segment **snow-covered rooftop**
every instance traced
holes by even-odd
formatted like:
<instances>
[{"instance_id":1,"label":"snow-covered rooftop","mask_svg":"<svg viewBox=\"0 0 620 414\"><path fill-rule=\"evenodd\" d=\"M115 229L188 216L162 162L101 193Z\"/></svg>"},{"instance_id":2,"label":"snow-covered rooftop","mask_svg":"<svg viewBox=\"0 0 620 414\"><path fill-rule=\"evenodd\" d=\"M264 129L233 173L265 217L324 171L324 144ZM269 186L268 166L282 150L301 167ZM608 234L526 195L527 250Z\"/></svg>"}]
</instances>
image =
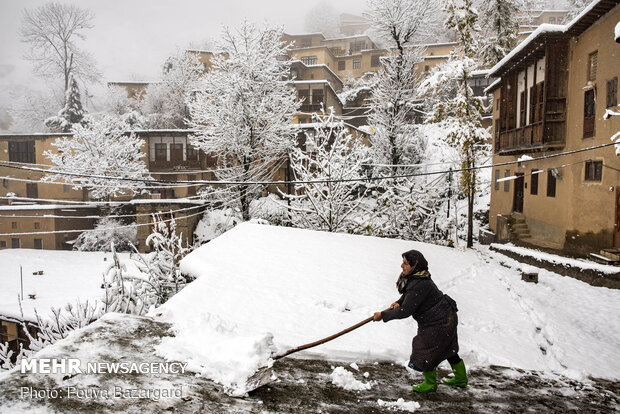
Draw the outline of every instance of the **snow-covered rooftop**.
<instances>
[{"instance_id":1,"label":"snow-covered rooftop","mask_svg":"<svg viewBox=\"0 0 620 414\"><path fill-rule=\"evenodd\" d=\"M27 249L5 249L0 251L0 261L2 265L0 271L0 317L22 319L18 298L21 294L22 286L20 280L20 265L22 269L24 298L22 302L23 315L25 319L31 321L35 321L35 309L45 320L49 315L52 307L57 308L62 308L68 303L75 305L77 300L83 301L101 298L104 293L102 287L103 273L110 264L112 259L111 253L97 252L83 252ZM130 262L128 253L121 253L121 258L126 262ZM33 272L43 271L42 275L33 275ZM29 294L36 294L36 299L30 299Z\"/></svg>"},{"instance_id":2,"label":"snow-covered rooftop","mask_svg":"<svg viewBox=\"0 0 620 414\"><path fill-rule=\"evenodd\" d=\"M15 211L38 210L53 210L57 209L68 210L84 208L93 208L97 207L97 203L91 204L79 204L75 205L67 204L20 204L4 205L0 206L0 211Z\"/></svg>"}]
</instances>

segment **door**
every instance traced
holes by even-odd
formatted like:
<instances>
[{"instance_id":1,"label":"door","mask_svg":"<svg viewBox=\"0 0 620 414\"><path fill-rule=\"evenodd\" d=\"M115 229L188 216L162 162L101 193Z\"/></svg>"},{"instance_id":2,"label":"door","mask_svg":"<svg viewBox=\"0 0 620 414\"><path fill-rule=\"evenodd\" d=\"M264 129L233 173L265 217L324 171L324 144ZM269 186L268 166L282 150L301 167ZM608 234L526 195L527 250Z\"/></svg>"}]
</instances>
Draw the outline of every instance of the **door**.
<instances>
[{"instance_id":1,"label":"door","mask_svg":"<svg viewBox=\"0 0 620 414\"><path fill-rule=\"evenodd\" d=\"M616 186L615 203L615 212L614 243L614 247L620 248L620 187Z\"/></svg>"},{"instance_id":2,"label":"door","mask_svg":"<svg viewBox=\"0 0 620 414\"><path fill-rule=\"evenodd\" d=\"M523 213L524 188L524 173L517 173L516 176L514 190L513 207L513 211Z\"/></svg>"},{"instance_id":3,"label":"door","mask_svg":"<svg viewBox=\"0 0 620 414\"><path fill-rule=\"evenodd\" d=\"M173 167L175 166L179 166L183 164L183 144L181 143L173 143L175 144L170 144L170 161Z\"/></svg>"}]
</instances>

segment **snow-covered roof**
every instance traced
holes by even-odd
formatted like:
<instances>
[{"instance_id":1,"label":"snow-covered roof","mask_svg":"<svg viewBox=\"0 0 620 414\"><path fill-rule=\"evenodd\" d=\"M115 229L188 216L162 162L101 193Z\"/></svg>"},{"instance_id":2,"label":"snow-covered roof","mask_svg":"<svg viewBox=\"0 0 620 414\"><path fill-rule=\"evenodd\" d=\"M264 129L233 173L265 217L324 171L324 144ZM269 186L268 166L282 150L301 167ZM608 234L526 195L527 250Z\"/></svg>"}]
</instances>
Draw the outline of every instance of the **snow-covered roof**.
<instances>
[{"instance_id":1,"label":"snow-covered roof","mask_svg":"<svg viewBox=\"0 0 620 414\"><path fill-rule=\"evenodd\" d=\"M419 44L414 45L411 47L424 47L426 48L436 46L451 46L458 45L458 42L439 42L441 43L437 43Z\"/></svg>"},{"instance_id":2,"label":"snow-covered roof","mask_svg":"<svg viewBox=\"0 0 620 414\"><path fill-rule=\"evenodd\" d=\"M541 24L538 28L519 44L499 62L494 67L489 70L489 76L496 76L499 71L509 62L515 57L525 50L539 38L551 33L566 33L566 26L562 25L546 24Z\"/></svg>"},{"instance_id":3,"label":"snow-covered roof","mask_svg":"<svg viewBox=\"0 0 620 414\"><path fill-rule=\"evenodd\" d=\"M487 94L491 92L500 84L501 80L501 78L497 78L494 82L491 83L488 87L484 89L484 93Z\"/></svg>"},{"instance_id":4,"label":"snow-covered roof","mask_svg":"<svg viewBox=\"0 0 620 414\"><path fill-rule=\"evenodd\" d=\"M518 45L490 70L489 76L496 76L501 69L507 64L527 49L540 37L555 34L567 34L573 36L578 36L589 27L603 15L618 5L618 1L599 0L595 0L582 10L582 12L564 25L542 24L535 30L522 42Z\"/></svg>"},{"instance_id":5,"label":"snow-covered roof","mask_svg":"<svg viewBox=\"0 0 620 414\"><path fill-rule=\"evenodd\" d=\"M24 299L22 301L23 318L28 321L36 321L35 310L46 320L52 307L62 308L69 303L75 305L77 299L82 301L100 299L105 291L101 288L103 273L111 263L112 258L111 253L99 252L81 252L54 250L16 249L5 249L0 251L0 263L2 263L2 277L0 277L0 317L15 319L22 319L18 298L21 294L22 286L20 275L20 265L23 282ZM124 253L120 255L124 263L132 265L129 259L129 253ZM29 298L30 293L36 295L35 299ZM42 275L32 273L42 271Z\"/></svg>"},{"instance_id":6,"label":"snow-covered roof","mask_svg":"<svg viewBox=\"0 0 620 414\"><path fill-rule=\"evenodd\" d=\"M82 208L96 208L98 204L81 204L77 205L69 204L13 204L11 205L4 205L0 206L0 211L18 211L41 210L53 210L57 209L68 210Z\"/></svg>"}]
</instances>

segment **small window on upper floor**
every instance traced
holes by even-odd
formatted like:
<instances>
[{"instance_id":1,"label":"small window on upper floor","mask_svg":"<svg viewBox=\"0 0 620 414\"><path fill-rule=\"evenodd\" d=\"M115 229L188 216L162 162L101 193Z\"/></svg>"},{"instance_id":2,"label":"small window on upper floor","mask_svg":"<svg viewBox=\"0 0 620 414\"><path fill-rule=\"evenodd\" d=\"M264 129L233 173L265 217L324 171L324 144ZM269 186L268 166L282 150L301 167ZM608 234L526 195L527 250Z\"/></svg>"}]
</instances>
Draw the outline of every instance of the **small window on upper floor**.
<instances>
[{"instance_id":1,"label":"small window on upper floor","mask_svg":"<svg viewBox=\"0 0 620 414\"><path fill-rule=\"evenodd\" d=\"M602 181L602 175L603 161L590 161L585 161L585 181Z\"/></svg>"},{"instance_id":2,"label":"small window on upper floor","mask_svg":"<svg viewBox=\"0 0 620 414\"><path fill-rule=\"evenodd\" d=\"M613 79L607 81L606 98L606 107L608 108L613 107L617 105L618 78L614 77Z\"/></svg>"},{"instance_id":3,"label":"small window on upper floor","mask_svg":"<svg viewBox=\"0 0 620 414\"><path fill-rule=\"evenodd\" d=\"M555 17L549 17L549 23L551 24L555 24L556 20Z\"/></svg>"},{"instance_id":4,"label":"small window on upper floor","mask_svg":"<svg viewBox=\"0 0 620 414\"><path fill-rule=\"evenodd\" d=\"M9 142L9 161L13 162L28 163L35 163L35 141L19 141L17 142Z\"/></svg>"},{"instance_id":5,"label":"small window on upper floor","mask_svg":"<svg viewBox=\"0 0 620 414\"><path fill-rule=\"evenodd\" d=\"M300 43L301 47L311 47L312 45L312 38L310 37L305 37L301 39Z\"/></svg>"},{"instance_id":6,"label":"small window on upper floor","mask_svg":"<svg viewBox=\"0 0 620 414\"><path fill-rule=\"evenodd\" d=\"M499 180L500 176L500 170L495 170L495 174L494 187L495 191L498 191L500 188L500 184L498 180Z\"/></svg>"},{"instance_id":7,"label":"small window on upper floor","mask_svg":"<svg viewBox=\"0 0 620 414\"><path fill-rule=\"evenodd\" d=\"M371 67L378 67L380 63L380 55L372 55L371 58Z\"/></svg>"},{"instance_id":8,"label":"small window on upper floor","mask_svg":"<svg viewBox=\"0 0 620 414\"><path fill-rule=\"evenodd\" d=\"M361 67L361 63L360 59L354 59L353 62L353 69L359 69Z\"/></svg>"},{"instance_id":9,"label":"small window on upper floor","mask_svg":"<svg viewBox=\"0 0 620 414\"><path fill-rule=\"evenodd\" d=\"M556 177L554 173L554 169L548 169L547 174L547 197L555 197L556 195Z\"/></svg>"},{"instance_id":10,"label":"small window on upper floor","mask_svg":"<svg viewBox=\"0 0 620 414\"><path fill-rule=\"evenodd\" d=\"M338 61L338 70L341 71L346 69L346 61L342 60L340 61Z\"/></svg>"},{"instance_id":11,"label":"small window on upper floor","mask_svg":"<svg viewBox=\"0 0 620 414\"><path fill-rule=\"evenodd\" d=\"M504 183L504 190L505 192L509 192L510 190L510 182L509 180L505 180ZM505 170L504 178L510 177L510 170Z\"/></svg>"},{"instance_id":12,"label":"small window on upper floor","mask_svg":"<svg viewBox=\"0 0 620 414\"><path fill-rule=\"evenodd\" d=\"M429 65L425 65L424 70L425 72L429 72L430 71L430 67Z\"/></svg>"},{"instance_id":13,"label":"small window on upper floor","mask_svg":"<svg viewBox=\"0 0 620 414\"><path fill-rule=\"evenodd\" d=\"M596 51L588 55L588 80L591 81L595 81L596 79L597 66L598 52Z\"/></svg>"}]
</instances>

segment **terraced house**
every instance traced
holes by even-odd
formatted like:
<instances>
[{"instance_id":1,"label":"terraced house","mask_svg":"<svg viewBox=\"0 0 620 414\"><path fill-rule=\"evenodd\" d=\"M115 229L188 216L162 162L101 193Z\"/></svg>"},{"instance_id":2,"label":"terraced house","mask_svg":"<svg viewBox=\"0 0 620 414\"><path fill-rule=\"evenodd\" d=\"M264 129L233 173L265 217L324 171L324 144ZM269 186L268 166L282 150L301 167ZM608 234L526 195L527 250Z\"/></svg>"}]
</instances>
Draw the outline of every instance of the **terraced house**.
<instances>
[{"instance_id":1,"label":"terraced house","mask_svg":"<svg viewBox=\"0 0 620 414\"><path fill-rule=\"evenodd\" d=\"M567 25L542 25L491 70L489 75L500 78L486 90L493 92L493 164L514 163L494 168L490 212L490 226L499 239L519 239L524 242L583 256L591 253L609 255L612 260L620 247L620 161L609 139L620 130L620 116L614 116L618 111L618 78L620 74L620 44L616 42L614 30L620 19L620 7L615 0L601 0L593 3ZM551 158L530 161L543 156Z\"/></svg>"}]
</instances>

